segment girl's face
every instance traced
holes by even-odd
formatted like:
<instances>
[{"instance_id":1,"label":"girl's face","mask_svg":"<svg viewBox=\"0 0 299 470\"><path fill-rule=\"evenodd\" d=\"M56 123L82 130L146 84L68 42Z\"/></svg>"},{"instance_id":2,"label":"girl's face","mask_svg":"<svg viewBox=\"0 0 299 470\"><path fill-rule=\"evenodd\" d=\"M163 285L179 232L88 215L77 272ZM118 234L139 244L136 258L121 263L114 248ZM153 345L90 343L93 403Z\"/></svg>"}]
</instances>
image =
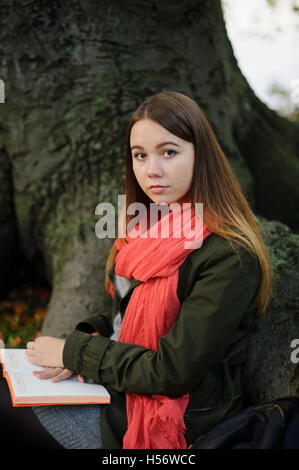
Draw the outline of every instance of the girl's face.
<instances>
[{"instance_id":1,"label":"girl's face","mask_svg":"<svg viewBox=\"0 0 299 470\"><path fill-rule=\"evenodd\" d=\"M165 203L170 204L174 202L182 203L187 198L193 174L194 160L194 148L193 143L184 140L176 136L168 131L156 122L149 119L143 119L136 122L131 129L130 142L133 164L133 170L136 178L140 186L150 199L157 204ZM163 186L163 188L151 188L151 186Z\"/></svg>"}]
</instances>

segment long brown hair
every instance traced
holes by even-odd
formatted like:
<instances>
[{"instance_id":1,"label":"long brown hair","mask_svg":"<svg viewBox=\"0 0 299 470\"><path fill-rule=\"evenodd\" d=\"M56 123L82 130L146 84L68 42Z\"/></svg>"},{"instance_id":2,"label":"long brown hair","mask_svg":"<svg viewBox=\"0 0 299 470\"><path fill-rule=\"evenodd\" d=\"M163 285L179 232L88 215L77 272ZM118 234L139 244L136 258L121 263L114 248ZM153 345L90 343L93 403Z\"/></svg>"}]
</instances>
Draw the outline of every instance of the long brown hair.
<instances>
[{"instance_id":1,"label":"long brown hair","mask_svg":"<svg viewBox=\"0 0 299 470\"><path fill-rule=\"evenodd\" d=\"M134 215L127 214L127 209L130 204L136 202L142 202L147 208L152 201L139 186L133 171L130 144L131 129L136 122L142 119L151 119L176 136L193 143L195 152L193 176L189 191L192 208L197 201L204 204L203 221L209 230L228 240L234 249L233 242L243 247L258 257L260 265L261 279L256 301L256 315L264 315L272 293L273 273L271 262L258 226L258 221L252 211L242 191L239 183L229 163L222 150L212 129L203 112L195 101L187 96L177 92L168 91L159 93L149 97L139 106L130 119L126 133L126 171L125 194L126 198L122 213L123 223L126 227ZM114 262L117 251L113 245L107 260L106 267L105 287L108 293L111 283L107 274ZM126 238L120 238L122 243L126 243Z\"/></svg>"}]
</instances>

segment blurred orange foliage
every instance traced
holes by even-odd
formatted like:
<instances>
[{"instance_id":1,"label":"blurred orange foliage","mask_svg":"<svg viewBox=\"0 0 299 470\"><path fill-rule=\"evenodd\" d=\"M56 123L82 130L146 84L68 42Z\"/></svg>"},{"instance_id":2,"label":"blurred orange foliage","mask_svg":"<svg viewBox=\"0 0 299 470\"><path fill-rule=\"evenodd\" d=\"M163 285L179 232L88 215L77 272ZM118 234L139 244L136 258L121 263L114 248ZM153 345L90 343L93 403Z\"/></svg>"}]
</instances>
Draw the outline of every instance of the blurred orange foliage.
<instances>
[{"instance_id":1,"label":"blurred orange foliage","mask_svg":"<svg viewBox=\"0 0 299 470\"><path fill-rule=\"evenodd\" d=\"M23 312L27 310L28 306L25 302L21 301L17 301L13 302L13 307L16 315L20 316Z\"/></svg>"}]
</instances>

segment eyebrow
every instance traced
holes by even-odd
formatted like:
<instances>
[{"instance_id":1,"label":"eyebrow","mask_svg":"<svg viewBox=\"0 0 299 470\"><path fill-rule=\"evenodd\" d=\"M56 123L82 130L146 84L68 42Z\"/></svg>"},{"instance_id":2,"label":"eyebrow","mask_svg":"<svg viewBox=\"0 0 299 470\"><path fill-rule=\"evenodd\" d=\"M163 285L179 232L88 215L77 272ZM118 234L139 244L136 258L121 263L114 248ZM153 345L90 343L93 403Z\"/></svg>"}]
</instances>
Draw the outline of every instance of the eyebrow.
<instances>
[{"instance_id":1,"label":"eyebrow","mask_svg":"<svg viewBox=\"0 0 299 470\"><path fill-rule=\"evenodd\" d=\"M180 147L180 145L174 142L168 141L167 142L163 142L159 143L156 147L157 149L165 145L174 145L178 147ZM138 148L144 150L144 148L140 145L133 145L135 146L131 147L131 152L134 148Z\"/></svg>"}]
</instances>

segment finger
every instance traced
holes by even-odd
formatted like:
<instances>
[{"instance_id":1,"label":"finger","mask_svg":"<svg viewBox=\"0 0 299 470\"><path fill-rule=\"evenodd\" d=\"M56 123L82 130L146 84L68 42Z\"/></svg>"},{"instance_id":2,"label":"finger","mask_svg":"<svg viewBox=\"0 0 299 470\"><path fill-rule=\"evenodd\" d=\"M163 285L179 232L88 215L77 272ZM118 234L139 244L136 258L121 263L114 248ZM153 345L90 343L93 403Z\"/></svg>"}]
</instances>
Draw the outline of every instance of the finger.
<instances>
[{"instance_id":1,"label":"finger","mask_svg":"<svg viewBox=\"0 0 299 470\"><path fill-rule=\"evenodd\" d=\"M85 381L85 379L83 375L79 374L78 375L78 380L80 383L84 383Z\"/></svg>"},{"instance_id":2,"label":"finger","mask_svg":"<svg viewBox=\"0 0 299 470\"><path fill-rule=\"evenodd\" d=\"M32 363L34 363L35 354L32 352L30 351L32 350L28 350L26 353L27 360Z\"/></svg>"},{"instance_id":3,"label":"finger","mask_svg":"<svg viewBox=\"0 0 299 470\"><path fill-rule=\"evenodd\" d=\"M62 370L61 368L53 368L45 367L43 370L39 371L33 371L33 375L40 379L47 379L52 378L58 375Z\"/></svg>"},{"instance_id":4,"label":"finger","mask_svg":"<svg viewBox=\"0 0 299 470\"><path fill-rule=\"evenodd\" d=\"M44 362L46 361L41 360L39 355L35 352L31 350L26 350L26 356L29 363L40 366L51 367Z\"/></svg>"},{"instance_id":5,"label":"finger","mask_svg":"<svg viewBox=\"0 0 299 470\"><path fill-rule=\"evenodd\" d=\"M27 349L29 350L26 350L26 356L28 361L30 362L34 362L34 359L36 359L36 351L31 349Z\"/></svg>"},{"instance_id":6,"label":"finger","mask_svg":"<svg viewBox=\"0 0 299 470\"><path fill-rule=\"evenodd\" d=\"M66 370L62 372L55 377L53 378L51 382L54 383L64 380L66 380L74 374L70 371Z\"/></svg>"},{"instance_id":7,"label":"finger","mask_svg":"<svg viewBox=\"0 0 299 470\"><path fill-rule=\"evenodd\" d=\"M28 343L27 341L26 347L28 350L32 350L32 346L34 342L33 341L29 341Z\"/></svg>"},{"instance_id":8,"label":"finger","mask_svg":"<svg viewBox=\"0 0 299 470\"><path fill-rule=\"evenodd\" d=\"M53 374L53 370L52 370L49 368L45 367L41 370L36 370L31 373L38 378L47 378Z\"/></svg>"},{"instance_id":9,"label":"finger","mask_svg":"<svg viewBox=\"0 0 299 470\"><path fill-rule=\"evenodd\" d=\"M32 358L36 356L36 350L32 349L26 349L25 352L27 358L30 358L28 357Z\"/></svg>"},{"instance_id":10,"label":"finger","mask_svg":"<svg viewBox=\"0 0 299 470\"><path fill-rule=\"evenodd\" d=\"M67 379L73 375L73 372L67 369L63 369L55 378L53 378L51 382L54 382L52 383L58 382L62 380L66 380Z\"/></svg>"}]
</instances>

